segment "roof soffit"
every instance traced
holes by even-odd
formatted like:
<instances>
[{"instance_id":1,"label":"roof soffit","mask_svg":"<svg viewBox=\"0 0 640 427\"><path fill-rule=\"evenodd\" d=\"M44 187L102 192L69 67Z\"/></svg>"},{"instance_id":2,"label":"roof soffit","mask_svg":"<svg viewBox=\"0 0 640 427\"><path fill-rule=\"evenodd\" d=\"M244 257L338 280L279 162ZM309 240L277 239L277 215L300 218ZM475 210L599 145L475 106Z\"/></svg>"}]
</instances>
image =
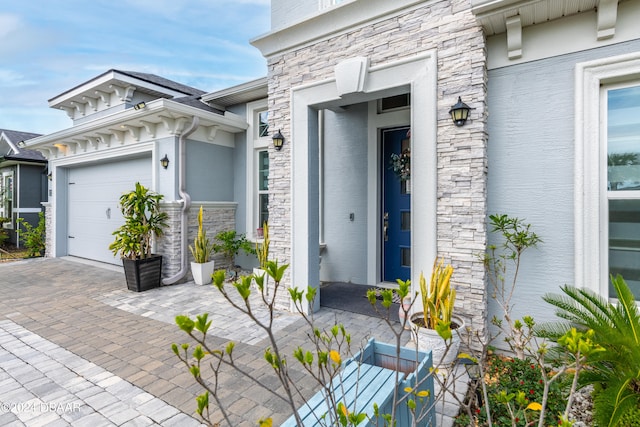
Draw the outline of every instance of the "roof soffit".
<instances>
[{"instance_id":1,"label":"roof soffit","mask_svg":"<svg viewBox=\"0 0 640 427\"><path fill-rule=\"evenodd\" d=\"M244 131L248 126L245 120L234 114L227 112L222 115L165 99L159 99L147 103L145 108L139 110L129 109L47 135L30 140L27 144L27 148L40 151L49 159L84 152L109 148L115 145L123 145L152 140L158 137L161 132L171 135L178 136L183 132L195 116L199 117L200 121L199 127L208 135L208 139L212 141L217 131L221 130L233 133Z\"/></svg>"},{"instance_id":2,"label":"roof soffit","mask_svg":"<svg viewBox=\"0 0 640 427\"><path fill-rule=\"evenodd\" d=\"M509 59L519 59L522 55L522 28L544 23L587 12L595 11L597 15L597 25L594 30L597 40L604 40L614 37L617 18L618 3L626 0L471 0L472 11L488 37L506 32L508 55Z\"/></svg>"},{"instance_id":3,"label":"roof soffit","mask_svg":"<svg viewBox=\"0 0 640 427\"><path fill-rule=\"evenodd\" d=\"M202 101L209 103L221 109L223 109L229 106L247 103L253 101L267 97L268 93L267 78L263 76L263 78L258 79L229 88L214 92L208 93L202 96Z\"/></svg>"}]
</instances>

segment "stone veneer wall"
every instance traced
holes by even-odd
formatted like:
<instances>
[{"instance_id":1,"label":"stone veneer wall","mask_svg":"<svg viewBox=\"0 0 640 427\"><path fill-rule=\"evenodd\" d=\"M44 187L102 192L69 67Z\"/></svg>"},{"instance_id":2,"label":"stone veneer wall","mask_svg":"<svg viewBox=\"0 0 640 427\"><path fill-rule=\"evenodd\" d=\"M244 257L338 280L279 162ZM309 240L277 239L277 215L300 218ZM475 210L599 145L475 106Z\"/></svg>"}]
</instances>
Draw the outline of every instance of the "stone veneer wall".
<instances>
[{"instance_id":1,"label":"stone veneer wall","mask_svg":"<svg viewBox=\"0 0 640 427\"><path fill-rule=\"evenodd\" d=\"M202 203L203 209L203 226L211 243L213 243L215 235L222 231L231 230L236 230L236 225L235 220L236 204L214 204ZM188 225L189 244L192 244L198 232L198 224L197 217L201 203L192 203L188 216ZM213 253L212 258L215 262L215 269L229 268L230 266L227 260L225 260L222 254ZM189 262L193 261L193 256L189 250ZM193 280L190 271L189 272L189 280Z\"/></svg>"},{"instance_id":2,"label":"stone veneer wall","mask_svg":"<svg viewBox=\"0 0 640 427\"><path fill-rule=\"evenodd\" d=\"M192 244L197 234L198 225L197 217L200 205L203 205L203 226L207 231L207 235L212 242L215 235L219 232L225 230L235 229L235 219L236 203L194 202L188 211L188 244ZM169 215L168 227L164 235L158 242L159 252L163 254L163 277L171 277L179 271L181 266L181 206L177 203L164 203L161 208ZM213 258L216 262L216 269L229 267L221 254L214 254ZM193 280L189 266L188 273L180 282ZM194 260L187 246L189 262Z\"/></svg>"},{"instance_id":3,"label":"stone veneer wall","mask_svg":"<svg viewBox=\"0 0 640 427\"><path fill-rule=\"evenodd\" d=\"M276 258L283 264L291 261L291 191L289 178L291 171L291 151L287 148L297 141L290 141L290 88L333 77L334 65L346 59L363 55L369 58L371 67L412 56L427 50L436 49L438 61L437 79L438 119L438 173L437 240L438 254L455 267L452 281L458 290L457 311L478 330L485 330L487 313L487 297L484 268L477 256L486 249L486 215L487 197L486 174L487 163L486 152L486 57L483 33L471 12L468 0L449 0L430 2L405 10L389 19L358 27L325 40L268 57L268 91L271 128L280 129L287 140L286 148L270 157L270 221L272 258ZM447 112L459 96L473 108L466 126L456 128ZM286 274L285 283L290 284L290 274Z\"/></svg>"},{"instance_id":4,"label":"stone veneer wall","mask_svg":"<svg viewBox=\"0 0 640 427\"><path fill-rule=\"evenodd\" d=\"M176 202L172 203L161 203L161 209L168 214L167 226L164 234L157 242L158 253L163 254L163 261L162 274L163 278L174 276L180 269L181 265L181 205Z\"/></svg>"},{"instance_id":5,"label":"stone veneer wall","mask_svg":"<svg viewBox=\"0 0 640 427\"><path fill-rule=\"evenodd\" d=\"M50 202L43 202L42 205L44 207L45 219L45 257L53 257L52 251L53 249L53 221L52 223L53 211L52 206Z\"/></svg>"}]
</instances>

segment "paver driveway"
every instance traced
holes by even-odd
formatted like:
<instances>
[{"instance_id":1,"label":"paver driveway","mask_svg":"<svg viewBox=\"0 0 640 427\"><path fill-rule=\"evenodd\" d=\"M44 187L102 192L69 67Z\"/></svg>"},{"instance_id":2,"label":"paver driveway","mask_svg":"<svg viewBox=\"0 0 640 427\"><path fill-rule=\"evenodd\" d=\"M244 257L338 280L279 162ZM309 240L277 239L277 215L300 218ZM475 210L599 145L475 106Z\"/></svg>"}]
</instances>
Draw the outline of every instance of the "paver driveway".
<instances>
[{"instance_id":1,"label":"paver driveway","mask_svg":"<svg viewBox=\"0 0 640 427\"><path fill-rule=\"evenodd\" d=\"M194 397L202 391L170 349L172 343L188 342L186 335L175 326L173 318L180 313L192 315L208 312L213 323L212 340L220 346L230 338L237 342L234 354L238 362L275 390L278 384L263 360L265 337L223 300L213 286L197 286L192 283L171 286L140 293L127 291L122 271L88 265L66 259L37 259L0 265L0 425L55 426L170 425L181 426L198 425ZM290 415L290 408L281 400L231 372L221 377L222 396L231 415L233 426L255 425L261 417L272 416L276 426ZM324 308L315 316L319 324L344 323L356 344L372 336L379 340L393 342L391 333L381 319ZM305 340L306 328L298 315L279 313L276 328L288 354ZM299 379L299 384L310 396L314 385L297 370L292 374Z\"/></svg>"}]
</instances>

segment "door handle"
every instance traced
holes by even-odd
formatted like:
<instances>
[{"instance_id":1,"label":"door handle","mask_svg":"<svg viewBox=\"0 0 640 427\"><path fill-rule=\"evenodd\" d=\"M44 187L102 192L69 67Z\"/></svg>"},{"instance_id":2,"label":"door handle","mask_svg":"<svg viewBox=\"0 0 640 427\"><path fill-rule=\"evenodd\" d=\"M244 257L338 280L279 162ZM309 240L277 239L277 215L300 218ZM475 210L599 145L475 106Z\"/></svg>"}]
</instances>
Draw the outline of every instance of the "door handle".
<instances>
[{"instance_id":1,"label":"door handle","mask_svg":"<svg viewBox=\"0 0 640 427\"><path fill-rule=\"evenodd\" d=\"M110 219L111 215L111 208L109 208L111 207L107 208L105 213L106 213L107 220L108 219Z\"/></svg>"},{"instance_id":2,"label":"door handle","mask_svg":"<svg viewBox=\"0 0 640 427\"><path fill-rule=\"evenodd\" d=\"M383 237L384 241L388 241L388 232L389 220L389 216L388 212L385 212L383 218Z\"/></svg>"}]
</instances>

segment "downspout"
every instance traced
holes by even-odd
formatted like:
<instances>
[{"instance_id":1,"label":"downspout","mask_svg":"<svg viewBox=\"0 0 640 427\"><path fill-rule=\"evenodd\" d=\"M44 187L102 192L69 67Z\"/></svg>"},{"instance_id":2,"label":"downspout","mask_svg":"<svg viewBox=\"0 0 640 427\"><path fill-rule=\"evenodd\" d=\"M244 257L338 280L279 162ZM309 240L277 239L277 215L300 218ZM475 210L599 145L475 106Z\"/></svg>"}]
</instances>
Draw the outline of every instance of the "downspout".
<instances>
[{"instance_id":1,"label":"downspout","mask_svg":"<svg viewBox=\"0 0 640 427\"><path fill-rule=\"evenodd\" d=\"M194 116L190 127L181 134L179 138L179 150L178 154L179 160L178 164L179 172L179 188L180 202L182 203L181 216L181 268L174 276L162 279L162 285L170 285L176 283L187 274L187 266L188 256L187 252L188 240L188 217L187 212L191 205L191 200L190 196L186 191L186 138L196 130L199 125L199 118Z\"/></svg>"}]
</instances>

